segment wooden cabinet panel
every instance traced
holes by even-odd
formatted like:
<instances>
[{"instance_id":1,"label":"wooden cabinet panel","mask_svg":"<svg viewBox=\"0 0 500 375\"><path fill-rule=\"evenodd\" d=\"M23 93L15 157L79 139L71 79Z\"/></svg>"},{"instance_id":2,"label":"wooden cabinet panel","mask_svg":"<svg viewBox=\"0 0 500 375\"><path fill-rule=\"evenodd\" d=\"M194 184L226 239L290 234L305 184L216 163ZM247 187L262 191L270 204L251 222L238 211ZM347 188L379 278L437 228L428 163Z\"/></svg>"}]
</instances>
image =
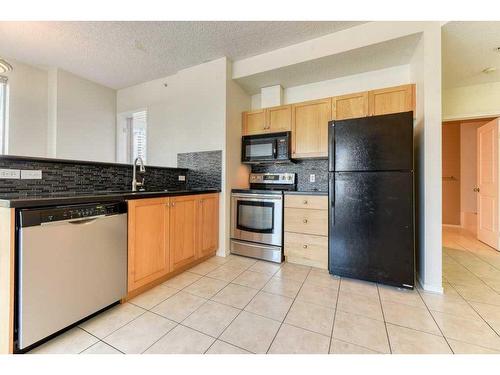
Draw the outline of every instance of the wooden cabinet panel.
<instances>
[{"instance_id":1,"label":"wooden cabinet panel","mask_svg":"<svg viewBox=\"0 0 500 375\"><path fill-rule=\"evenodd\" d=\"M156 199L133 200L128 202L128 290L130 291L138 288L166 274L170 271L169 253L169 242L168 233L165 229L169 227L169 208L168 206L169 198L160 198Z\"/></svg>"},{"instance_id":2,"label":"wooden cabinet panel","mask_svg":"<svg viewBox=\"0 0 500 375\"><path fill-rule=\"evenodd\" d=\"M361 92L359 93L351 94L339 96L332 98L332 107L333 119L338 120L353 118L364 117L368 116L368 92Z\"/></svg>"},{"instance_id":3,"label":"wooden cabinet panel","mask_svg":"<svg viewBox=\"0 0 500 375\"><path fill-rule=\"evenodd\" d=\"M321 209L328 210L328 196L304 195L285 195L285 208L302 208L317 209Z\"/></svg>"},{"instance_id":4,"label":"wooden cabinet panel","mask_svg":"<svg viewBox=\"0 0 500 375\"><path fill-rule=\"evenodd\" d=\"M169 229L170 235L170 260L171 270L174 270L196 260L196 231L198 222L197 215L197 195L190 196L182 196L170 198L170 225Z\"/></svg>"},{"instance_id":5,"label":"wooden cabinet panel","mask_svg":"<svg viewBox=\"0 0 500 375\"><path fill-rule=\"evenodd\" d=\"M293 208L287 208L285 211L284 226L284 231L291 232L328 236L328 210L317 210Z\"/></svg>"},{"instance_id":6,"label":"wooden cabinet panel","mask_svg":"<svg viewBox=\"0 0 500 375\"><path fill-rule=\"evenodd\" d=\"M331 98L319 100L296 104L292 106L292 156L297 158L318 157L326 157L328 154L328 123L331 119Z\"/></svg>"},{"instance_id":7,"label":"wooden cabinet panel","mask_svg":"<svg viewBox=\"0 0 500 375\"><path fill-rule=\"evenodd\" d=\"M273 107L266 109L266 114L267 132L277 132L290 131L292 126L292 109L291 105L286 105L284 106Z\"/></svg>"},{"instance_id":8,"label":"wooden cabinet panel","mask_svg":"<svg viewBox=\"0 0 500 375\"><path fill-rule=\"evenodd\" d=\"M328 236L322 236L303 234L299 233L285 232L284 239L284 253L288 262L301 264L326 269L328 268Z\"/></svg>"},{"instance_id":9,"label":"wooden cabinet panel","mask_svg":"<svg viewBox=\"0 0 500 375\"><path fill-rule=\"evenodd\" d=\"M219 238L219 201L218 194L208 194L204 195L198 196L198 211L197 244L197 258L199 258L215 253L218 248Z\"/></svg>"},{"instance_id":10,"label":"wooden cabinet panel","mask_svg":"<svg viewBox=\"0 0 500 375\"><path fill-rule=\"evenodd\" d=\"M414 110L414 85L409 84L400 86L375 90L369 92L369 112L371 116L410 111Z\"/></svg>"},{"instance_id":11,"label":"wooden cabinet panel","mask_svg":"<svg viewBox=\"0 0 500 375\"><path fill-rule=\"evenodd\" d=\"M243 135L249 135L267 133L266 116L266 112L264 108L260 110L250 111L242 113L243 132L242 130Z\"/></svg>"}]
</instances>

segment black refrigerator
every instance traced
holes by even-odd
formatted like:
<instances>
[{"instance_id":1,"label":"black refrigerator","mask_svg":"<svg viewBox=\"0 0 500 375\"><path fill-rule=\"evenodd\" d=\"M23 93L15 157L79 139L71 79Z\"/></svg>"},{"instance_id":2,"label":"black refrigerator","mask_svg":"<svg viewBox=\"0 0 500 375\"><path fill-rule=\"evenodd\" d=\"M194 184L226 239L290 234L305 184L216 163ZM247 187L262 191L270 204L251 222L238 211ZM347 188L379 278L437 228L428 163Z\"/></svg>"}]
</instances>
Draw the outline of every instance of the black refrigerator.
<instances>
[{"instance_id":1,"label":"black refrigerator","mask_svg":"<svg viewBox=\"0 0 500 375\"><path fill-rule=\"evenodd\" d=\"M400 113L329 122L329 270L331 274L413 289L415 276L414 226L413 127L413 112Z\"/></svg>"}]
</instances>

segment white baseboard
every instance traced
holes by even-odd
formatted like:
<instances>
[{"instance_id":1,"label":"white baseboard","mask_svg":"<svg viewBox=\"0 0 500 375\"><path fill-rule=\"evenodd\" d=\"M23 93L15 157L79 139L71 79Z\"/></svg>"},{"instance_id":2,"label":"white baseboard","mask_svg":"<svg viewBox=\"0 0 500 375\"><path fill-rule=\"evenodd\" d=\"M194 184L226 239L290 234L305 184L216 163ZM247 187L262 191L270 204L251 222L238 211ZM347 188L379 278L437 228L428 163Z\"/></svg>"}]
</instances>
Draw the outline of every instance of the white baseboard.
<instances>
[{"instance_id":1,"label":"white baseboard","mask_svg":"<svg viewBox=\"0 0 500 375\"><path fill-rule=\"evenodd\" d=\"M417 275L417 281L420 286L424 291L439 294L443 294L444 290L443 289L442 284L438 286L434 285L426 284L423 282L422 281L419 275Z\"/></svg>"}]
</instances>

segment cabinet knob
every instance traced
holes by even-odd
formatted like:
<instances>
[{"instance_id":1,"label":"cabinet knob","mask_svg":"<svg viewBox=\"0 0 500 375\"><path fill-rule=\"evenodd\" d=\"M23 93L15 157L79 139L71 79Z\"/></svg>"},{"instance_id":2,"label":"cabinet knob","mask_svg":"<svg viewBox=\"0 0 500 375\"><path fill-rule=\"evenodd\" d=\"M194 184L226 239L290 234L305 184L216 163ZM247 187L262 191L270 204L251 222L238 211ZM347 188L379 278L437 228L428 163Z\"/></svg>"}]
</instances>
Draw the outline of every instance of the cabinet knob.
<instances>
[{"instance_id":1,"label":"cabinet knob","mask_svg":"<svg viewBox=\"0 0 500 375\"><path fill-rule=\"evenodd\" d=\"M307 200L303 200L303 204L308 204L308 201Z\"/></svg>"},{"instance_id":2,"label":"cabinet knob","mask_svg":"<svg viewBox=\"0 0 500 375\"><path fill-rule=\"evenodd\" d=\"M307 249L308 247L307 243L306 245L305 243L303 246L304 249Z\"/></svg>"},{"instance_id":3,"label":"cabinet knob","mask_svg":"<svg viewBox=\"0 0 500 375\"><path fill-rule=\"evenodd\" d=\"M171 205L171 207L174 207L175 206L175 202L172 202Z\"/></svg>"},{"instance_id":4,"label":"cabinet knob","mask_svg":"<svg viewBox=\"0 0 500 375\"><path fill-rule=\"evenodd\" d=\"M303 223L308 223L308 220L307 219L303 219Z\"/></svg>"}]
</instances>

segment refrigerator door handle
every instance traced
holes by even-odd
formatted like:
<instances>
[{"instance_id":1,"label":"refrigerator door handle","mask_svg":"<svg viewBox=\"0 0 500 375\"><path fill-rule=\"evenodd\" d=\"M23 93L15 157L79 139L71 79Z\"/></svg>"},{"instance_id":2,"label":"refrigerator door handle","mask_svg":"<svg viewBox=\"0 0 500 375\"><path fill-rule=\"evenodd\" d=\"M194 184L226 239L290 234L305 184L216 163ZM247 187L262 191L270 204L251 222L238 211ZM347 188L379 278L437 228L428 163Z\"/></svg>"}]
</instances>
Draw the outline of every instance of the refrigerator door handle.
<instances>
[{"instance_id":1,"label":"refrigerator door handle","mask_svg":"<svg viewBox=\"0 0 500 375\"><path fill-rule=\"evenodd\" d=\"M329 139L328 140L329 148L328 152L329 160L329 171L334 171L335 169L335 124L332 120L329 124L329 130L328 135Z\"/></svg>"},{"instance_id":2,"label":"refrigerator door handle","mask_svg":"<svg viewBox=\"0 0 500 375\"><path fill-rule=\"evenodd\" d=\"M329 189L329 193L331 216L331 225L335 225L335 177L335 173L330 172L329 175L330 184Z\"/></svg>"}]
</instances>

